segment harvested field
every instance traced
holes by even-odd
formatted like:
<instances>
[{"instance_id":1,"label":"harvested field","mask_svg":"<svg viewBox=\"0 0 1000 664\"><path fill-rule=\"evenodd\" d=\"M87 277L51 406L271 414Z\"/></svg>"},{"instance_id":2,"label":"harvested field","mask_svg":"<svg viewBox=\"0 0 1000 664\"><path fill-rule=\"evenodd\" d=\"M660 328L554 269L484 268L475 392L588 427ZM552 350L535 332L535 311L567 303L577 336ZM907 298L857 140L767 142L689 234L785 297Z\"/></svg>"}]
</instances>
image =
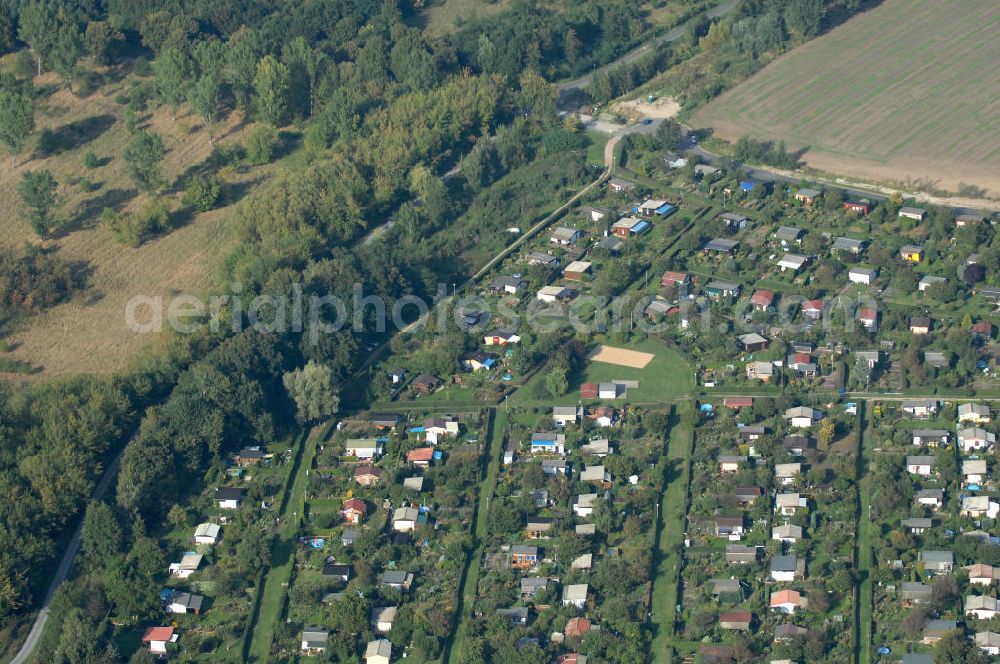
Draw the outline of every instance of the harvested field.
<instances>
[{"instance_id":1,"label":"harvested field","mask_svg":"<svg viewBox=\"0 0 1000 664\"><path fill-rule=\"evenodd\" d=\"M936 0L889 0L784 56L696 113L692 125L713 128L717 136L733 141L744 135L763 140L784 140L791 150L803 150L806 165L842 175L906 185L957 191L961 182L983 187L993 196L1000 196L1000 116L995 109L1000 90L1000 39L1000 5L994 0L969 0L959 3Z\"/></svg>"},{"instance_id":2,"label":"harvested field","mask_svg":"<svg viewBox=\"0 0 1000 664\"><path fill-rule=\"evenodd\" d=\"M587 358L592 361L640 369L644 368L655 358L654 354L613 347L603 345L597 345Z\"/></svg>"}]
</instances>

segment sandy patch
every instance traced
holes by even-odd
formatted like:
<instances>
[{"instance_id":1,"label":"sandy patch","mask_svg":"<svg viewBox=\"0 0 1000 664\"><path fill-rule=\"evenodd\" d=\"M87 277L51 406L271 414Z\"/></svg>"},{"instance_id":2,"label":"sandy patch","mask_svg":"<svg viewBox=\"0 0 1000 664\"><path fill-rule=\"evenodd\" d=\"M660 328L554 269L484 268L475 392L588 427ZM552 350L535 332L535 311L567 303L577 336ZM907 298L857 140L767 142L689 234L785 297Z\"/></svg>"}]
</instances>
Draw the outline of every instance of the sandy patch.
<instances>
[{"instance_id":1,"label":"sandy patch","mask_svg":"<svg viewBox=\"0 0 1000 664\"><path fill-rule=\"evenodd\" d=\"M666 119L675 117L681 109L680 104L670 97L661 97L650 103L643 99L619 102L612 106L612 111L620 113L631 120L644 118L657 119Z\"/></svg>"},{"instance_id":2,"label":"sandy patch","mask_svg":"<svg viewBox=\"0 0 1000 664\"><path fill-rule=\"evenodd\" d=\"M644 368L654 359L655 355L647 353L602 345L597 345L594 349L588 356L588 360L640 369Z\"/></svg>"}]
</instances>

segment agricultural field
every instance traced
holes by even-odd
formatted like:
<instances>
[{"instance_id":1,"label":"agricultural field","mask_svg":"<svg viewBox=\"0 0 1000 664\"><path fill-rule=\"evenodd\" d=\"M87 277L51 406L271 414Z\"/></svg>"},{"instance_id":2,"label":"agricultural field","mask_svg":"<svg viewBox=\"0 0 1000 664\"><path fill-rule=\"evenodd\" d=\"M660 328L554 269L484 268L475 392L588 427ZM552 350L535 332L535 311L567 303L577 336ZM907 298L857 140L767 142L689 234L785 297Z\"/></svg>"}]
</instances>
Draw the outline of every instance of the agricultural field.
<instances>
[{"instance_id":1,"label":"agricultural field","mask_svg":"<svg viewBox=\"0 0 1000 664\"><path fill-rule=\"evenodd\" d=\"M960 183L972 184L1000 197L1000 119L993 109L1000 86L1000 43L994 38L1000 28L1000 6L988 0L970 0L957 12L954 4L926 0L890 0L776 60L754 76L694 114L692 125L712 128L716 136L733 141L745 135L761 140L784 140L791 150L804 150L804 163L820 170L867 179L957 191Z\"/></svg>"}]
</instances>

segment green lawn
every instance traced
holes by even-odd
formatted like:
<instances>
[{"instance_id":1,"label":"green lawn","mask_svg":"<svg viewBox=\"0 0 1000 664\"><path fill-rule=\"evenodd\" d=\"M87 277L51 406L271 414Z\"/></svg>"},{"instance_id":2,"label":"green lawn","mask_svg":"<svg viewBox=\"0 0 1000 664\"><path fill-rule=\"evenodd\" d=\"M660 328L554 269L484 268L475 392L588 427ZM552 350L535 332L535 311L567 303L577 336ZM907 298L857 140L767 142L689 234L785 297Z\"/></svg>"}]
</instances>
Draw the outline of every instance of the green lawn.
<instances>
[{"instance_id":1,"label":"green lawn","mask_svg":"<svg viewBox=\"0 0 1000 664\"><path fill-rule=\"evenodd\" d=\"M690 428L675 423L672 429L668 446L665 485L661 501L661 509L655 556L652 601L652 620L655 630L652 650L654 663L659 664L672 662L672 641L675 618L675 608L678 603L679 578L683 562L681 554L683 543L685 518L693 434Z\"/></svg>"},{"instance_id":2,"label":"green lawn","mask_svg":"<svg viewBox=\"0 0 1000 664\"><path fill-rule=\"evenodd\" d=\"M589 141L587 152L587 160L588 164L593 164L604 165L604 155L605 147L611 136L606 134L592 130L587 130L585 133Z\"/></svg>"},{"instance_id":3,"label":"green lawn","mask_svg":"<svg viewBox=\"0 0 1000 664\"><path fill-rule=\"evenodd\" d=\"M460 586L460 600L456 610L456 619L459 623L454 632L454 637L446 647L444 659L449 664L460 664L468 617L476 597L482 557L482 544L487 534L487 516L490 500L494 493L499 472L502 455L502 447L508 428L508 420L505 411L491 410L492 427L487 450L487 462L485 476L480 484L472 533L475 546L467 559L466 566Z\"/></svg>"},{"instance_id":4,"label":"green lawn","mask_svg":"<svg viewBox=\"0 0 1000 664\"><path fill-rule=\"evenodd\" d=\"M308 470L311 466L316 449L317 441L325 438L329 425L319 429L300 443L299 457L292 469L290 488L283 497L281 516L282 526L272 545L271 556L271 566L266 576L247 653L247 662L269 662L270 649L278 622L281 616L288 586L290 582L294 564L294 554L304 510L304 501Z\"/></svg>"},{"instance_id":5,"label":"green lawn","mask_svg":"<svg viewBox=\"0 0 1000 664\"><path fill-rule=\"evenodd\" d=\"M639 369L599 362L585 361L582 371L571 377L568 393L560 398L551 399L546 396L539 398L536 385L544 382L547 374L543 371L538 372L527 384L510 398L511 403L523 404L540 401L547 403L567 405L575 404L579 399L579 386L583 383L597 383L615 380L639 380L639 387L628 390L625 401L629 403L666 403L692 394L694 390L694 379L693 372L679 353L657 339L650 338L638 343L629 343L625 345L628 349L655 354L654 358L646 367ZM622 404L620 399L612 403ZM609 342L605 345L616 346Z\"/></svg>"},{"instance_id":6,"label":"green lawn","mask_svg":"<svg viewBox=\"0 0 1000 664\"><path fill-rule=\"evenodd\" d=\"M873 432L870 419L865 411L867 404L862 402L859 406L864 417L864 429L860 440L859 469L860 480L857 548L858 546L857 567L859 582L857 596L858 606L856 607L858 622L856 635L858 646L855 660L862 664L868 664L871 660L873 620L873 593L872 570L873 556L872 539L874 527L869 516L872 490L869 472L872 461L872 439Z\"/></svg>"}]
</instances>

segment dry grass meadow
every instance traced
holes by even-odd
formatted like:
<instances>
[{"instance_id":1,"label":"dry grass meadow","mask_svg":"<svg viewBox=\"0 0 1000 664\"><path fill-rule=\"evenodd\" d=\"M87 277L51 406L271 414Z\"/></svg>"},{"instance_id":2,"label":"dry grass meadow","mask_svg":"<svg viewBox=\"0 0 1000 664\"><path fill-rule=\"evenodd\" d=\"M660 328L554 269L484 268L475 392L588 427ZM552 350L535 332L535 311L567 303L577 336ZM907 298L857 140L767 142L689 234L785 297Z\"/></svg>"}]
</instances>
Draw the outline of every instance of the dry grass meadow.
<instances>
[{"instance_id":1,"label":"dry grass meadow","mask_svg":"<svg viewBox=\"0 0 1000 664\"><path fill-rule=\"evenodd\" d=\"M8 158L0 159L0 198L8 212L0 226L0 246L17 250L28 242L57 248L60 257L89 264L89 292L15 325L6 338L13 358L30 362L41 370L36 378L81 373L107 373L121 370L153 338L131 332L124 321L125 303L136 294L168 296L180 293L205 294L220 280L217 268L232 241L233 204L188 218L171 231L134 249L114 242L109 232L100 226L100 214L104 207L135 211L148 199L136 191L120 156L131 137L125 127L122 107L114 99L127 85L127 81L104 86L92 95L80 99L61 87L45 100L36 115L39 130L81 126L89 127L67 150L42 159L32 148L34 139L12 169ZM175 119L169 109L159 108L148 117L145 125L163 136L168 152L161 168L168 183L173 183L209 156L211 148L207 133L199 119L181 109ZM49 169L60 184L58 218L67 224L65 231L45 240L38 239L20 215L16 187L24 170ZM245 128L235 113L215 130L221 144L239 141ZM226 173L229 184L239 185L264 178L273 166L242 173ZM93 151L103 163L95 169L84 168L83 155ZM48 73L36 81L36 86L60 86L57 77ZM179 208L180 191L167 187L175 208ZM81 178L93 183L90 192L80 185Z\"/></svg>"},{"instance_id":2,"label":"dry grass meadow","mask_svg":"<svg viewBox=\"0 0 1000 664\"><path fill-rule=\"evenodd\" d=\"M696 127L713 127L716 135L732 141L745 134L761 140L785 140L790 149L807 149L803 159L809 166L837 174L894 183L921 182L956 192L960 182L986 188L992 197L1000 197L1000 54L1000 4L994 0L887 0L882 4L778 59L762 71L697 112L691 122Z\"/></svg>"}]
</instances>

